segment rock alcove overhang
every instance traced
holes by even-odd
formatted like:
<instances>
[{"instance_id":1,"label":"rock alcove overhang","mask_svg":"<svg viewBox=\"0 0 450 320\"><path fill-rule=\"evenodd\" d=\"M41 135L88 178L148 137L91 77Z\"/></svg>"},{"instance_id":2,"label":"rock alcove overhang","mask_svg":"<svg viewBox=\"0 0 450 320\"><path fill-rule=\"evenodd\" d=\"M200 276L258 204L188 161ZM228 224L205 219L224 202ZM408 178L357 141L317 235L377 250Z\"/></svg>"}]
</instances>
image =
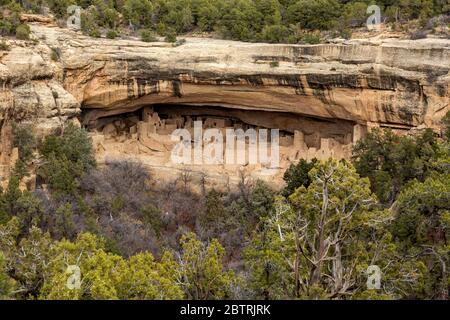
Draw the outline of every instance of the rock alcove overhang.
<instances>
[{"instance_id":1,"label":"rock alcove overhang","mask_svg":"<svg viewBox=\"0 0 450 320\"><path fill-rule=\"evenodd\" d=\"M146 73L119 81L111 80L106 83L99 81L94 82L95 91L85 90L91 92L83 102L83 109L93 109L86 120L88 122L100 117L118 114L128 111L133 111L147 105L161 104L195 106L213 106L243 110L272 111L303 114L307 116L315 116L327 118L336 118L333 114L316 107L314 92L307 94L301 81L300 77L285 75L234 75L208 74L185 71L166 74L159 69L153 73Z\"/></svg>"},{"instance_id":2,"label":"rock alcove overhang","mask_svg":"<svg viewBox=\"0 0 450 320\"><path fill-rule=\"evenodd\" d=\"M206 106L222 107L231 110L243 110L290 114L330 121L348 121L364 125L371 123L408 129L423 123L429 100L417 80L408 80L399 76L378 74L338 74L334 72L327 74L248 74L234 75L214 73L201 73L188 70L169 73L162 72L160 68L145 71L132 68L133 64L126 64L128 72L131 67L133 71L120 80L113 80L100 75L86 87L82 106L86 111L83 120L86 124L99 118L135 111L145 106L159 104L191 106L199 107Z\"/></svg>"},{"instance_id":3,"label":"rock alcove overhang","mask_svg":"<svg viewBox=\"0 0 450 320\"><path fill-rule=\"evenodd\" d=\"M138 78L128 78L122 81L110 80L104 83L100 77L95 91L89 89L90 94L82 105L82 124L88 127L96 127L97 120L137 112L144 107L153 106L168 113L184 116L209 116L235 118L251 126L280 130L292 134L299 130L308 136L314 134L322 138L337 138L352 135L356 124L366 125L370 122L388 123L402 129L409 129L420 115L414 114L415 109L411 108L405 111L396 112L393 101L396 94L392 81L384 85L383 90L373 89L363 93L362 80L355 76L317 75L312 76L298 75L258 75L222 76L215 74L181 73L170 74L148 73L141 73ZM374 105L374 100L381 100L380 105Z\"/></svg>"}]
</instances>

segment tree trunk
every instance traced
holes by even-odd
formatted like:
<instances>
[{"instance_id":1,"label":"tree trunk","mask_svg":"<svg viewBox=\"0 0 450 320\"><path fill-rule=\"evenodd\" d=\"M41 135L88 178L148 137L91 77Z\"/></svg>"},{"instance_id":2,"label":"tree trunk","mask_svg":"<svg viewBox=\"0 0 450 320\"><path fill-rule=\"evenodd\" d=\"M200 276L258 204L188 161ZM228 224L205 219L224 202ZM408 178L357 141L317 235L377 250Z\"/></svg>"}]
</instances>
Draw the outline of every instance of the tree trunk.
<instances>
[{"instance_id":1,"label":"tree trunk","mask_svg":"<svg viewBox=\"0 0 450 320\"><path fill-rule=\"evenodd\" d=\"M333 260L333 273L334 285L333 294L337 293L342 289L343 285L343 275L342 256L341 251L339 243L337 243L335 247L335 260Z\"/></svg>"},{"instance_id":2,"label":"tree trunk","mask_svg":"<svg viewBox=\"0 0 450 320\"><path fill-rule=\"evenodd\" d=\"M326 179L323 186L323 201L322 205L321 214L318 227L319 229L319 234L317 247L315 260L316 264L312 268L310 279L310 286L314 286L320 281L321 275L321 270L324 251L325 250L324 239L325 218L326 218L329 199L328 190L328 180Z\"/></svg>"}]
</instances>

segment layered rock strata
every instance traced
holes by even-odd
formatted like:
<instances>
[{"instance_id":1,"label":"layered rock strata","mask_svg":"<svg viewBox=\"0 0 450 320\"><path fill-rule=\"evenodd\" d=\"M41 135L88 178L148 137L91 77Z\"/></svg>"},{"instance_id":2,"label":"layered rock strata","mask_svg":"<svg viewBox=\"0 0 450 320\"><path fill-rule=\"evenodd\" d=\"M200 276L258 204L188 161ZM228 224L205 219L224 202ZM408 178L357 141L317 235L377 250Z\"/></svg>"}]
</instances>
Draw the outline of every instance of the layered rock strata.
<instances>
[{"instance_id":1,"label":"layered rock strata","mask_svg":"<svg viewBox=\"0 0 450 320\"><path fill-rule=\"evenodd\" d=\"M140 121L144 120L140 114L142 109L149 106L161 106L180 116L198 116L238 119L247 125L266 128L277 128L287 133L301 151L294 158L308 157L308 149L324 150L323 154L347 158L349 147L370 127L390 127L400 131L425 126L439 130L440 120L449 109L450 57L450 41L443 39L427 39L412 41L391 39L379 40L353 40L317 45L281 45L235 42L222 40L189 38L178 46L161 42L145 43L135 40L113 40L89 38L76 32L40 23L31 24L34 41L28 42L8 40L12 50L0 52L0 119L34 122L40 133L45 134L61 125L68 119L79 118L83 124L91 128L103 128L103 123L109 119L136 112ZM153 152L165 153L154 145ZM342 150L334 153L329 151L334 148Z\"/></svg>"}]
</instances>

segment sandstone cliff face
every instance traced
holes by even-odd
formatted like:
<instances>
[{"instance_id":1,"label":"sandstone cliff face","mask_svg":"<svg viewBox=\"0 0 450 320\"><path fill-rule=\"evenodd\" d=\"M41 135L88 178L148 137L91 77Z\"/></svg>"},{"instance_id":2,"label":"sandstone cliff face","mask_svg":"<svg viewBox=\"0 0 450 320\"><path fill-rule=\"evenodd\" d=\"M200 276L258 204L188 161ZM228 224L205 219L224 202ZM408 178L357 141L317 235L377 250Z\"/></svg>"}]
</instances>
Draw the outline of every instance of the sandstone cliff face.
<instances>
[{"instance_id":1,"label":"sandstone cliff face","mask_svg":"<svg viewBox=\"0 0 450 320\"><path fill-rule=\"evenodd\" d=\"M340 43L308 46L290 45L253 44L218 40L188 38L186 44L176 47L163 43L144 43L137 41L94 39L63 29L34 24L32 31L38 40L36 44L17 42L10 52L0 52L0 96L2 115L8 111L19 119L49 119L58 120L62 117L72 117L80 112L79 107L95 110L86 121L107 114L115 114L156 103L166 103L227 106L233 108L288 112L315 117L411 127L425 124L434 127L448 108L449 98L450 41L431 39L412 41L388 40L367 42L355 40ZM51 61L52 49L60 61Z\"/></svg>"},{"instance_id":2,"label":"sandstone cliff face","mask_svg":"<svg viewBox=\"0 0 450 320\"><path fill-rule=\"evenodd\" d=\"M377 42L349 41L341 43L309 46L289 45L254 44L205 39L187 39L187 43L177 47L162 43L144 43L136 41L92 39L55 28L36 26L32 29L38 37L45 37L44 43L61 51L63 79L64 88L86 109L95 109L88 120L107 114L115 114L156 103L168 103L225 106L235 108L288 112L322 118L351 120L356 122L395 125L406 128L423 124L435 126L449 103L450 40L431 40L413 41L387 40Z\"/></svg>"},{"instance_id":3,"label":"sandstone cliff face","mask_svg":"<svg viewBox=\"0 0 450 320\"><path fill-rule=\"evenodd\" d=\"M450 56L450 41L434 39L411 41L390 39L365 41L356 40L317 45L288 45L254 44L219 40L187 38L184 44L177 46L161 42L145 43L134 40L110 40L89 38L75 32L51 26L36 24L31 26L35 42L14 41L11 52L0 52L0 121L11 119L34 122L44 133L59 126L66 120L79 116L83 110L82 122L87 125L96 123L98 119L135 111L150 105L175 105L192 113L206 106L228 108L214 112L221 116L228 112L248 124L270 128L278 128L292 133L303 129L302 135L313 135L315 131L322 131L320 138L331 138L337 134L356 136L352 126L380 126L406 130L424 125L438 129L441 117L449 110ZM325 126L322 122L330 122L333 126Z\"/></svg>"},{"instance_id":4,"label":"sandstone cliff face","mask_svg":"<svg viewBox=\"0 0 450 320\"><path fill-rule=\"evenodd\" d=\"M59 81L58 68L50 59L51 49L45 45L41 44L34 45L19 41L11 45L12 51L0 52L0 119L11 119L34 122L38 128L46 132L60 125L63 121L76 116L80 113L80 105L70 93L63 88L63 84Z\"/></svg>"}]
</instances>

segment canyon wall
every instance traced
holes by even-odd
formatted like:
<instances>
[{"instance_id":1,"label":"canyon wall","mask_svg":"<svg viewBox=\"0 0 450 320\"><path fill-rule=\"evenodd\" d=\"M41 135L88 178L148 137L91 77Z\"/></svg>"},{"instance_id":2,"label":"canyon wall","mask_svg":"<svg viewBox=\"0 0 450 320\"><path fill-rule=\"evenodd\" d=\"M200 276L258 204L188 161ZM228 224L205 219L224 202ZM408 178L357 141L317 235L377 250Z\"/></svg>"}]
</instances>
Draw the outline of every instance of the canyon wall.
<instances>
[{"instance_id":1,"label":"canyon wall","mask_svg":"<svg viewBox=\"0 0 450 320\"><path fill-rule=\"evenodd\" d=\"M4 119L34 122L39 131L45 134L62 125L66 120L78 117L84 125L94 127L102 119L136 111L150 105L172 106L187 114L207 108L216 108L222 117L231 115L251 125L284 130L293 134L298 130L307 135L320 132L320 139L331 139L337 135L355 135L352 129L345 132L338 127L390 127L401 130L427 126L439 130L440 120L449 109L450 57L450 41L443 39L426 39L413 41L392 39L352 40L316 45L297 45L246 43L209 39L186 38L186 42L175 45L162 42L146 43L135 40L113 40L89 38L76 32L48 25L31 24L33 41L10 40L11 51L0 51L0 120Z\"/></svg>"},{"instance_id":2,"label":"canyon wall","mask_svg":"<svg viewBox=\"0 0 450 320\"><path fill-rule=\"evenodd\" d=\"M338 43L308 46L292 45L253 44L218 40L188 38L185 44L176 47L163 43L144 43L135 41L94 39L42 27L33 28L37 37L45 37L47 46L60 49L62 60L62 81L65 87L85 109L93 109L84 121L91 121L102 116L116 114L157 103L224 106L232 108L288 112L321 118L350 120L356 122L398 126L407 128L421 125L436 126L444 110L448 109L449 95L450 41L431 39L415 41L393 40L367 41L355 40Z\"/></svg>"}]
</instances>

